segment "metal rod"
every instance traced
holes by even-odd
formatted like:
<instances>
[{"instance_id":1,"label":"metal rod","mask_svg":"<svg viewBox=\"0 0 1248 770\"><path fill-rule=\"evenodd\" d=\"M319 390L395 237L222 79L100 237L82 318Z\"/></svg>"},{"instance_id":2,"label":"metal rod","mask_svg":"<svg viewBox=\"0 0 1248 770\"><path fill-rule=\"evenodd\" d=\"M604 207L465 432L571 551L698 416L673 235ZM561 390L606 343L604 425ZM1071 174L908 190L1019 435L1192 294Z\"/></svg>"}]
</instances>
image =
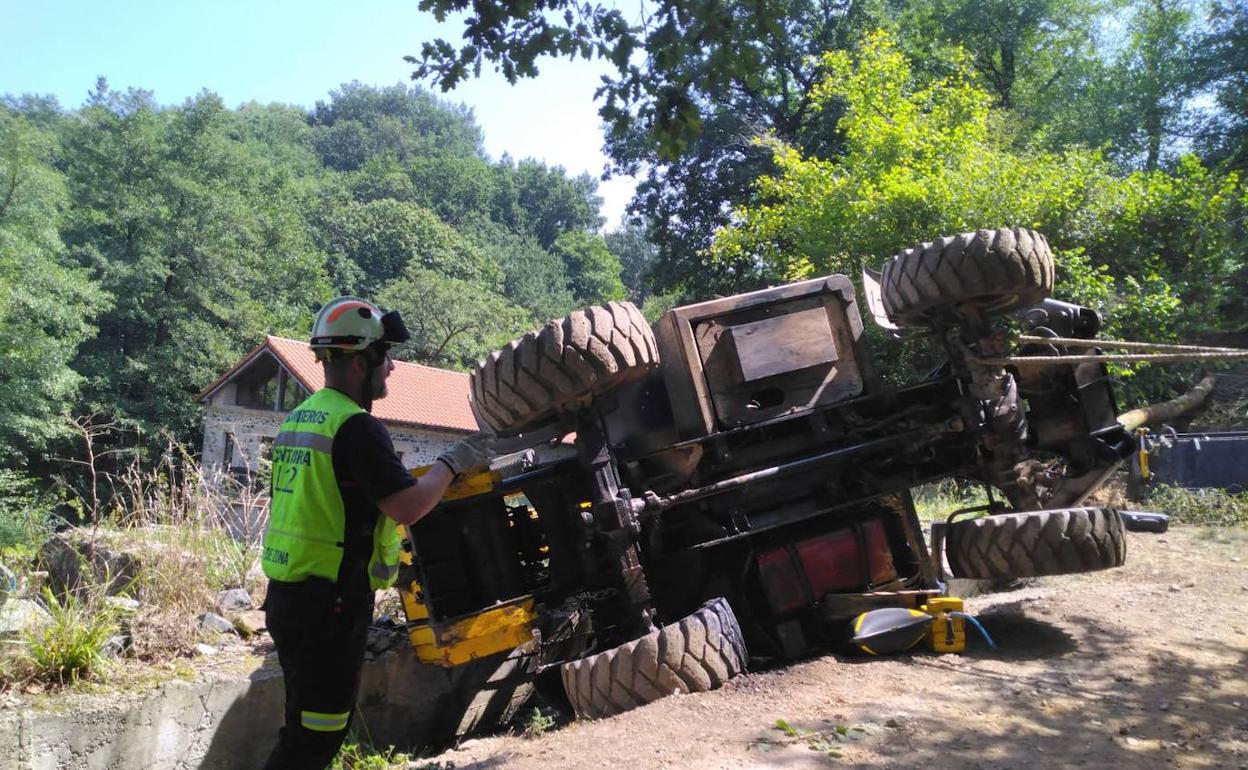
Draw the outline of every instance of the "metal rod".
<instances>
[{"instance_id":1,"label":"metal rod","mask_svg":"<svg viewBox=\"0 0 1248 770\"><path fill-rule=\"evenodd\" d=\"M702 487L684 491L668 496L647 496L646 508L661 510L724 493L759 481L786 476L838 458L909 442L928 434L930 429L918 429L908 432L822 453L795 461L747 473Z\"/></svg>"},{"instance_id":2,"label":"metal rod","mask_svg":"<svg viewBox=\"0 0 1248 770\"><path fill-rule=\"evenodd\" d=\"M1026 343L1049 344L1070 347L1096 347L1147 350L1155 350L1161 352L1216 352L1243 353L1248 351L1236 348L1142 342L1115 340L1050 337L1027 335L1018 335L1018 341Z\"/></svg>"}]
</instances>

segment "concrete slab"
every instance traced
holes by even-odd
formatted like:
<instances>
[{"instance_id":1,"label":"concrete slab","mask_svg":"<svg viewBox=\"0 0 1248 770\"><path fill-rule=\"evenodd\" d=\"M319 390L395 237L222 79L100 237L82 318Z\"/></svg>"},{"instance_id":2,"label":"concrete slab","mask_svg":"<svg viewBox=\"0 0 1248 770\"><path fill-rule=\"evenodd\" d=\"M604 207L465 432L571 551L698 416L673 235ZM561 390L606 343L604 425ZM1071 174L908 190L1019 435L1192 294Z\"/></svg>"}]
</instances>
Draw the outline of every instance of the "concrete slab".
<instances>
[{"instance_id":1,"label":"concrete slab","mask_svg":"<svg viewBox=\"0 0 1248 770\"><path fill-rule=\"evenodd\" d=\"M202 672L197 682L170 681L145 693L110 696L68 694L38 708L0 710L0 770L229 770L252 770L262 765L276 739L282 720L284 691L280 670L273 656L235 673ZM418 663L410 647L400 645L364 664L356 729L377 745L414 749L429 745L428 737L445 722L461 696L453 691L463 673Z\"/></svg>"}]
</instances>

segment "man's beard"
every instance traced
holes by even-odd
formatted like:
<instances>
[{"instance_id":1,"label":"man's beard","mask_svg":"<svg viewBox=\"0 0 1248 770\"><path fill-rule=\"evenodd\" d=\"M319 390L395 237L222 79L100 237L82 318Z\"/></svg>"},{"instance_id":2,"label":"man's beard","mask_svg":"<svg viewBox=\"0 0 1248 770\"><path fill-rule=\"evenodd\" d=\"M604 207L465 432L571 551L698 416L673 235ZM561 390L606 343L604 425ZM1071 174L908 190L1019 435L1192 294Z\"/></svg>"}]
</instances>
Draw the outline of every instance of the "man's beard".
<instances>
[{"instance_id":1,"label":"man's beard","mask_svg":"<svg viewBox=\"0 0 1248 770\"><path fill-rule=\"evenodd\" d=\"M384 398L388 393L386 381L385 379L375 379L373 382L371 387L372 391L371 396L373 400Z\"/></svg>"}]
</instances>

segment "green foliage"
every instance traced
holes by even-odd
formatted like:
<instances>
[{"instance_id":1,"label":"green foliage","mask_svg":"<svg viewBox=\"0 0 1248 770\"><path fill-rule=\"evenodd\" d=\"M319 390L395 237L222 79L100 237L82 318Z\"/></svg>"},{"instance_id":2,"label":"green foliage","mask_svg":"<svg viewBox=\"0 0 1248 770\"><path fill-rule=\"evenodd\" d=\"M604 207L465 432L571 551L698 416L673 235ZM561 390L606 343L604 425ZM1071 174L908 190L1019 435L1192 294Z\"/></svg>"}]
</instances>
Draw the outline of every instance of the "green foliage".
<instances>
[{"instance_id":1,"label":"green foliage","mask_svg":"<svg viewBox=\"0 0 1248 770\"><path fill-rule=\"evenodd\" d=\"M434 212L417 204L385 198L363 204L351 203L333 211L322 225L329 236L326 245L331 252L343 254L358 266L363 275L361 284L346 288L362 296L372 296L384 286L399 277L410 264L416 264L452 278L467 280L496 289L503 279L500 269L486 258L473 244L440 220Z\"/></svg>"},{"instance_id":2,"label":"green foliage","mask_svg":"<svg viewBox=\"0 0 1248 770\"><path fill-rule=\"evenodd\" d=\"M1206 151L1214 160L1225 162L1229 167L1241 170L1248 168L1248 5L1238 0L1217 0L1211 6L1209 31L1198 47L1205 54L1199 59L1205 87L1213 89L1220 110L1208 119L1202 129L1201 141Z\"/></svg>"},{"instance_id":3,"label":"green foliage","mask_svg":"<svg viewBox=\"0 0 1248 770\"><path fill-rule=\"evenodd\" d=\"M18 552L23 553L33 552L51 530L48 512L49 502L37 487L35 478L20 471L0 467L0 553Z\"/></svg>"},{"instance_id":4,"label":"green foliage","mask_svg":"<svg viewBox=\"0 0 1248 770\"><path fill-rule=\"evenodd\" d=\"M569 277L569 287L578 305L586 305L625 298L625 288L620 277L622 269L618 258L610 252L602 236L578 231L571 231L558 236L550 250L566 265Z\"/></svg>"},{"instance_id":5,"label":"green foliage","mask_svg":"<svg viewBox=\"0 0 1248 770\"><path fill-rule=\"evenodd\" d=\"M401 311L412 336L410 340L396 348L395 355L401 359L444 368L463 369L472 366L486 353L528 330L529 316L523 309L511 305L502 295L470 282L448 277L413 263L408 269L402 281L396 281L377 296L383 306Z\"/></svg>"},{"instance_id":6,"label":"green foliage","mask_svg":"<svg viewBox=\"0 0 1248 770\"><path fill-rule=\"evenodd\" d=\"M560 317L576 307L576 302L569 287L568 269L558 256L543 248L533 236L520 234L495 222L477 221L467 226L467 234L489 259L501 267L504 274L504 294L515 303L529 310L534 320L539 323L548 319Z\"/></svg>"},{"instance_id":7,"label":"green foliage","mask_svg":"<svg viewBox=\"0 0 1248 770\"><path fill-rule=\"evenodd\" d=\"M1248 526L1248 498L1241 494L1233 494L1218 488L1193 490L1163 485L1152 491L1149 504L1151 508L1169 515L1174 521L1189 524L1224 527L1239 527Z\"/></svg>"},{"instance_id":8,"label":"green foliage","mask_svg":"<svg viewBox=\"0 0 1248 770\"><path fill-rule=\"evenodd\" d=\"M27 653L32 663L32 675L35 679L58 685L71 685L98 672L106 664L101 652L104 645L117 631L116 617L101 590L91 592L84 598L71 593L58 597L45 588L43 598L51 621L33 627L26 632Z\"/></svg>"},{"instance_id":9,"label":"green foliage","mask_svg":"<svg viewBox=\"0 0 1248 770\"><path fill-rule=\"evenodd\" d=\"M607 233L605 237L608 248L621 264L621 279L626 288L628 299L636 303L643 303L650 294L651 270L658 258L658 249L647 239L644 227L636 224L629 224L616 231Z\"/></svg>"},{"instance_id":10,"label":"green foliage","mask_svg":"<svg viewBox=\"0 0 1248 770\"><path fill-rule=\"evenodd\" d=\"M51 166L55 138L23 117L0 107L0 359L3 363L0 387L0 463L23 465L31 455L44 451L52 439L64 435L60 413L69 409L77 394L82 377L69 366L79 345L95 331L89 319L104 306L104 298L85 271L71 266L58 231L67 202L63 176Z\"/></svg>"},{"instance_id":11,"label":"green foliage","mask_svg":"<svg viewBox=\"0 0 1248 770\"><path fill-rule=\"evenodd\" d=\"M1189 156L1171 172L1141 172L1120 180L1099 153L1073 149L1058 153L1014 147L998 127L1010 115L992 111L990 96L976 86L968 64L929 85L915 81L908 61L887 33L876 33L853 55L837 51L825 56L826 77L813 89L820 103L838 102L845 111L840 123L847 144L843 155L832 161L809 157L778 139L768 140L780 172L757 182L763 204L738 209L736 226L719 231L710 257L725 264L749 264L769 280L788 280L835 271L856 276L863 266L878 266L887 256L910 243L985 226L1027 226L1044 231L1054 247L1060 278L1055 294L1089 304L1106 313L1108 335L1138 339L1189 338L1218 326L1235 292L1235 275L1243 267L1245 250L1235 224L1242 189L1236 176L1214 173ZM1152 396L1164 391L1167 382L1155 379L1136 388L1135 395Z\"/></svg>"},{"instance_id":12,"label":"green foliage","mask_svg":"<svg viewBox=\"0 0 1248 770\"><path fill-rule=\"evenodd\" d=\"M392 747L382 750L350 738L344 744L330 766L330 770L400 770L408 767L411 760L407 754L397 751Z\"/></svg>"},{"instance_id":13,"label":"green foliage","mask_svg":"<svg viewBox=\"0 0 1248 770\"><path fill-rule=\"evenodd\" d=\"M90 104L65 130L66 171L71 205L63 233L72 255L95 275L99 286L116 300L98 319L99 334L82 345L73 367L87 377L86 396L92 407L131 420L153 434L163 427L189 437L199 426L195 390L212 380L265 333L290 334L307 328L307 313L329 294L322 257L309 241L300 212L301 188L257 153L257 146L237 140L232 116L215 96L205 93L176 110L159 110L143 92L114 93L103 83Z\"/></svg>"},{"instance_id":14,"label":"green foliage","mask_svg":"<svg viewBox=\"0 0 1248 770\"><path fill-rule=\"evenodd\" d=\"M556 726L557 720L552 713L539 707L534 707L525 721L522 733L523 737L531 739L540 737Z\"/></svg>"},{"instance_id":15,"label":"green foliage","mask_svg":"<svg viewBox=\"0 0 1248 770\"><path fill-rule=\"evenodd\" d=\"M916 514L922 521L944 521L956 510L988 504L984 486L956 480L945 480L934 484L926 484L912 490Z\"/></svg>"}]
</instances>

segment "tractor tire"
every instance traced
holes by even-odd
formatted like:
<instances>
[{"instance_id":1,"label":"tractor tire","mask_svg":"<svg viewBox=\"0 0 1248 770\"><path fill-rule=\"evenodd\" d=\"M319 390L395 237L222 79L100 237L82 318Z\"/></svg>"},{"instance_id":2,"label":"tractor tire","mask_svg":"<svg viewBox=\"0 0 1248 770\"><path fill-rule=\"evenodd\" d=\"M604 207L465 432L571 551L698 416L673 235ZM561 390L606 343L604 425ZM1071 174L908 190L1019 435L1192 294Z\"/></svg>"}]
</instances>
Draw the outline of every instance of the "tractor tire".
<instances>
[{"instance_id":1,"label":"tractor tire","mask_svg":"<svg viewBox=\"0 0 1248 770\"><path fill-rule=\"evenodd\" d=\"M718 597L706 603L697 612L618 647L563 664L561 671L566 693L578 717L595 719L611 716L654 701L677 692L688 693L710 691L745 670L747 654L739 625L727 601Z\"/></svg>"},{"instance_id":2,"label":"tractor tire","mask_svg":"<svg viewBox=\"0 0 1248 770\"><path fill-rule=\"evenodd\" d=\"M1125 562L1126 544L1122 519L1117 511L1109 508L1070 508L995 515L955 522L947 527L945 538L946 557L953 575L958 578L989 580L1082 573L1122 566Z\"/></svg>"},{"instance_id":3,"label":"tractor tire","mask_svg":"<svg viewBox=\"0 0 1248 770\"><path fill-rule=\"evenodd\" d=\"M438 704L439 717L442 726L435 742L441 745L448 745L460 738L479 732L486 732L500 728L513 720L535 692L537 664L536 644L529 642L507 652L484 657L451 669L452 679L449 692Z\"/></svg>"},{"instance_id":4,"label":"tractor tire","mask_svg":"<svg viewBox=\"0 0 1248 770\"><path fill-rule=\"evenodd\" d=\"M632 302L610 302L573 312L561 320L553 320L489 355L470 376L471 405L480 427L503 437L540 427L556 418L560 410L590 396L595 396L645 375L659 363L658 349L651 328Z\"/></svg>"},{"instance_id":5,"label":"tractor tire","mask_svg":"<svg viewBox=\"0 0 1248 770\"><path fill-rule=\"evenodd\" d=\"M982 318L999 316L1019 308L1035 306L1051 293L1054 283L1054 260L1044 235L1031 230L1002 228L960 234L913 246L897 254L884 266L881 283L882 300L889 319L900 327L929 326L935 321L953 320L958 306L973 302Z\"/></svg>"}]
</instances>

